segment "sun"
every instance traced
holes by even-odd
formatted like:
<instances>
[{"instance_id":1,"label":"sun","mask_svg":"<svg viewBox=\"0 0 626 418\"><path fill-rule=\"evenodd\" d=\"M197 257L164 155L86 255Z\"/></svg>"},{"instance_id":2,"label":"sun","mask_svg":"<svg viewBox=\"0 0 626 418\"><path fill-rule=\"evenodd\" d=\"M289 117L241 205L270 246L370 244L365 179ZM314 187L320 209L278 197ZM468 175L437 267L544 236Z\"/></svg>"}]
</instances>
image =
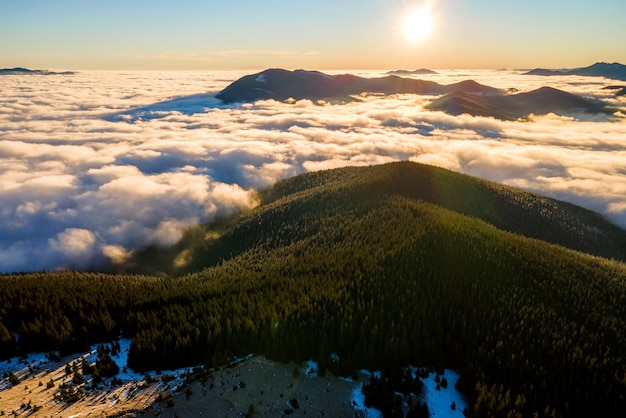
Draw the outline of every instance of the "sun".
<instances>
[{"instance_id":1,"label":"sun","mask_svg":"<svg viewBox=\"0 0 626 418\"><path fill-rule=\"evenodd\" d=\"M409 41L416 42L423 40L430 34L432 27L432 19L429 7L426 5L412 11L405 17L404 24L404 32Z\"/></svg>"}]
</instances>

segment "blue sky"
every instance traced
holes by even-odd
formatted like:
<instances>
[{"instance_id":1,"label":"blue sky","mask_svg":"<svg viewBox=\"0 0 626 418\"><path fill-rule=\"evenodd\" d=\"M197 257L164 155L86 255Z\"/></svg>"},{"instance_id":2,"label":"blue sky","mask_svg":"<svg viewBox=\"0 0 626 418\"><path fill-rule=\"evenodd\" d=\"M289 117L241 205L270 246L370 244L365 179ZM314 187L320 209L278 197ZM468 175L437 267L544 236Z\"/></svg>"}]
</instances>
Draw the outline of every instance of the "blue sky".
<instances>
[{"instance_id":1,"label":"blue sky","mask_svg":"<svg viewBox=\"0 0 626 418\"><path fill-rule=\"evenodd\" d=\"M284 0L182 1L136 0L132 1L36 0L0 1L0 67L24 66L32 68L94 69L187 69L191 70L256 69L271 67L335 69L431 68L482 68L567 67L588 65L596 61L626 61L626 3L622 0L543 0L416 0L341 0L291 1ZM404 16L426 1L430 4L434 28L427 38L417 43L409 42L401 29Z\"/></svg>"}]
</instances>

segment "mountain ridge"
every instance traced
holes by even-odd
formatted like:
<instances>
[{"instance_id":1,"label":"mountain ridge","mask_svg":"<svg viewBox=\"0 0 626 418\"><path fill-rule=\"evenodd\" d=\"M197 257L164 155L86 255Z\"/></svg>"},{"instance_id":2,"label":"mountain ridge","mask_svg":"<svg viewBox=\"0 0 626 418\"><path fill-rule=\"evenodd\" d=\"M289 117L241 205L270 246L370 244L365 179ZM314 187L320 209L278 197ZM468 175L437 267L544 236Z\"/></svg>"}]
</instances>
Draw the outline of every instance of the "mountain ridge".
<instances>
[{"instance_id":1,"label":"mountain ridge","mask_svg":"<svg viewBox=\"0 0 626 418\"><path fill-rule=\"evenodd\" d=\"M506 120L514 120L527 117L531 114L541 115L551 113L562 115L577 113L596 114L600 113L611 114L612 110L602 103L589 100L574 94L550 87L542 87L528 92L506 95L480 96L466 93L462 91L455 91L433 100L426 108L432 110L439 110L453 115L468 114L475 116L483 116Z\"/></svg>"},{"instance_id":2,"label":"mountain ridge","mask_svg":"<svg viewBox=\"0 0 626 418\"><path fill-rule=\"evenodd\" d=\"M507 94L502 90L481 84L473 80L466 80L448 85L444 85L431 81L400 77L396 75L374 78L365 78L350 74L329 75L319 71L301 70L268 69L259 73L245 76L233 82L214 97L226 104L271 99L282 101L305 99L315 101L341 102L354 100L358 95L370 93L387 95L404 93L441 96L425 107L430 110L440 110L453 115L465 113L475 116L489 116L505 120L514 120L534 114L554 113L564 115L578 112L589 113L612 113L603 103L595 102L573 94L549 87L544 87L527 93Z\"/></svg>"},{"instance_id":3,"label":"mountain ridge","mask_svg":"<svg viewBox=\"0 0 626 418\"><path fill-rule=\"evenodd\" d=\"M617 80L626 81L626 65L615 62L611 63L601 62L597 62L587 67L568 69L553 70L542 68L536 68L523 74L526 75L554 76L573 75L603 77Z\"/></svg>"},{"instance_id":4,"label":"mountain ridge","mask_svg":"<svg viewBox=\"0 0 626 418\"><path fill-rule=\"evenodd\" d=\"M400 76L411 75L431 75L440 74L436 71L424 68L421 69L411 70L400 69L388 71L386 74L389 75L396 75Z\"/></svg>"},{"instance_id":5,"label":"mountain ridge","mask_svg":"<svg viewBox=\"0 0 626 418\"><path fill-rule=\"evenodd\" d=\"M16 67L14 68L4 68L0 69L0 75L73 75L76 73L72 71L57 72L46 70L34 70L21 67Z\"/></svg>"},{"instance_id":6,"label":"mountain ridge","mask_svg":"<svg viewBox=\"0 0 626 418\"><path fill-rule=\"evenodd\" d=\"M404 78L393 75L376 78L364 78L350 74L330 75L319 71L309 70L300 70L290 71L282 69L268 69L258 73L245 76L232 83L215 96L225 103L248 102L259 100L273 99L283 101L288 99L331 100L350 100L350 96L354 96L365 93L400 94L404 93L425 94L442 94L461 88L468 92L484 94L498 94L501 90L474 82L467 84L445 86L432 81L419 80L410 78Z\"/></svg>"}]
</instances>

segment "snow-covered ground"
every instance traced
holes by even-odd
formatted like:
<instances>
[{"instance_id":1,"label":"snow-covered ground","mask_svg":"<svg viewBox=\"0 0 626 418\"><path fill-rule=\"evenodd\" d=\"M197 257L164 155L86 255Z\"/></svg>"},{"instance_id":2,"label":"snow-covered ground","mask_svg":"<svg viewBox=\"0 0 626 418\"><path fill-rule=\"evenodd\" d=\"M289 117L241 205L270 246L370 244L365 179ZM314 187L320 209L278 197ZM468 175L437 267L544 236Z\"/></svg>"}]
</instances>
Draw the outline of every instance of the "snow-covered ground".
<instances>
[{"instance_id":1,"label":"snow-covered ground","mask_svg":"<svg viewBox=\"0 0 626 418\"><path fill-rule=\"evenodd\" d=\"M42 366L49 363L49 361L46 357L46 353L33 353L21 358L16 357L0 362L0 376L10 372L17 373L29 367L37 367Z\"/></svg>"},{"instance_id":2,"label":"snow-covered ground","mask_svg":"<svg viewBox=\"0 0 626 418\"><path fill-rule=\"evenodd\" d=\"M427 404L431 417L463 417L463 410L467 407L467 403L455 387L459 377L458 373L447 368L441 376L433 372L423 379L424 389L419 399ZM0 375L14 373L22 379L27 376L36 374L64 363L70 363L82 358L93 364L97 359L97 351L98 345L93 345L88 352L76 354L56 362L50 360L45 353L33 353L21 358L13 358L6 361L0 362ZM136 372L128 367L128 354L132 340L127 338L118 339L120 350L111 356L120 369L115 379L124 383L143 381L146 374ZM350 395L350 401L355 410L362 412L367 418L382 418L382 412L375 408L366 408L365 403L365 397L361 391L362 384L356 384ZM174 376L173 380L167 385L170 390L174 390L184 382L188 368L173 370L165 370L162 374ZM305 375L313 378L317 376L319 365L314 361L310 360L304 364L303 371ZM12 386L4 377L0 382L0 391L10 388ZM254 356L251 354L242 358L232 360L236 363L245 362ZM367 376L375 375L380 377L380 372L373 372L362 370L361 374ZM447 387L443 387L440 383L444 377L447 381ZM418 368L410 368L416 376ZM155 373L151 371L150 376L155 377ZM454 402L455 408L451 408Z\"/></svg>"},{"instance_id":3,"label":"snow-covered ground","mask_svg":"<svg viewBox=\"0 0 626 418\"><path fill-rule=\"evenodd\" d=\"M133 371L128 366L128 354L132 339L128 338L123 338L119 340L120 350L116 354L111 356L113 360L118 366L120 371L117 376L117 378L123 381L138 380L142 380L146 374L137 373Z\"/></svg>"},{"instance_id":4,"label":"snow-covered ground","mask_svg":"<svg viewBox=\"0 0 626 418\"><path fill-rule=\"evenodd\" d=\"M313 376L317 376L318 374L319 367L317 362L310 360L305 363L304 371L305 375Z\"/></svg>"},{"instance_id":5,"label":"snow-covered ground","mask_svg":"<svg viewBox=\"0 0 626 418\"><path fill-rule=\"evenodd\" d=\"M463 411L468 405L459 391L455 387L460 375L454 371L449 369L445 369L444 374L440 376L440 381L445 377L448 383L446 388L441 387L437 391L436 373L430 373L427 379L422 379L424 385L423 399L427 404L431 417L463 417ZM455 403L455 409L450 408L453 402Z\"/></svg>"},{"instance_id":6,"label":"snow-covered ground","mask_svg":"<svg viewBox=\"0 0 626 418\"><path fill-rule=\"evenodd\" d=\"M361 390L362 385L356 386L352 392L351 400L353 404L355 409L363 412L366 418L383 418L382 412L375 408L369 408L365 406L365 397Z\"/></svg>"},{"instance_id":7,"label":"snow-covered ground","mask_svg":"<svg viewBox=\"0 0 626 418\"><path fill-rule=\"evenodd\" d=\"M10 373L15 373L19 377L38 372L50 367L55 363L47 357L49 353L32 353L22 357L17 357L4 361L0 362L0 377ZM128 354L132 339L128 338L122 338L117 341L120 346L120 350L110 357L116 363L119 369L116 379L124 383L143 380L147 373L139 373L134 371L128 367ZM91 364L95 363L97 359L97 349L100 344L91 345L88 351L61 358L60 362L65 363L71 363L77 360L83 359ZM174 370L163 370L163 374L173 375L179 378L189 370L188 367ZM5 389L8 384L8 380L4 379L0 381L0 390ZM155 371L147 374L155 378Z\"/></svg>"},{"instance_id":8,"label":"snow-covered ground","mask_svg":"<svg viewBox=\"0 0 626 418\"><path fill-rule=\"evenodd\" d=\"M443 375L439 375L439 383L444 377L447 381L447 388L442 387L436 380L438 375L434 372L429 374L427 378L420 378L424 384L424 388L419 400L426 403L431 417L464 417L463 410L467 407L467 403L460 392L455 387L460 375L454 371L446 368ZM367 418L382 418L382 412L375 408L367 408L365 405L365 397L361 391L363 385L359 385L352 392L351 400L356 410L362 411ZM380 371L371 372L366 370L360 372L366 376L372 376L381 377ZM411 367L413 377L417 377L418 368ZM451 409L454 402L455 408Z\"/></svg>"},{"instance_id":9,"label":"snow-covered ground","mask_svg":"<svg viewBox=\"0 0 626 418\"><path fill-rule=\"evenodd\" d=\"M0 391L4 390L10 387L11 385L8 380L3 377L7 374L12 373L19 377L20 377L30 374L30 373L39 371L52 362L46 357L46 353L32 353L28 355L20 358L16 357L0 362Z\"/></svg>"}]
</instances>

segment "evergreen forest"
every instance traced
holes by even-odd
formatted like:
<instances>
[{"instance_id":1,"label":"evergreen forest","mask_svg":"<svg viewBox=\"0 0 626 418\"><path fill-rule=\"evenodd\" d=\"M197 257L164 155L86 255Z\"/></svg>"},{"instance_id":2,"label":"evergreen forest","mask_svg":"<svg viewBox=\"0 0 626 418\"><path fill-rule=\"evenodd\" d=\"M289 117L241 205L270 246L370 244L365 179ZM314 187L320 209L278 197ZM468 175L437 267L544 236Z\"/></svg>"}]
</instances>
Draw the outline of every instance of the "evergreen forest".
<instances>
[{"instance_id":1,"label":"evergreen forest","mask_svg":"<svg viewBox=\"0 0 626 418\"><path fill-rule=\"evenodd\" d=\"M408 162L376 166L338 169L299 175L260 192L258 208L189 230L180 243L170 248L148 248L124 266L108 266L105 272L42 272L0 276L0 359L35 351L78 352L92 344L110 341L122 335L133 339L128 362L136 372L196 365L216 366L235 356L256 353L281 361L317 360L321 373L351 376L360 368L391 372L407 366L456 369L462 377L458 386L468 399L470 417L624 417L626 405L626 232L597 214L574 205L439 168Z\"/></svg>"}]
</instances>

